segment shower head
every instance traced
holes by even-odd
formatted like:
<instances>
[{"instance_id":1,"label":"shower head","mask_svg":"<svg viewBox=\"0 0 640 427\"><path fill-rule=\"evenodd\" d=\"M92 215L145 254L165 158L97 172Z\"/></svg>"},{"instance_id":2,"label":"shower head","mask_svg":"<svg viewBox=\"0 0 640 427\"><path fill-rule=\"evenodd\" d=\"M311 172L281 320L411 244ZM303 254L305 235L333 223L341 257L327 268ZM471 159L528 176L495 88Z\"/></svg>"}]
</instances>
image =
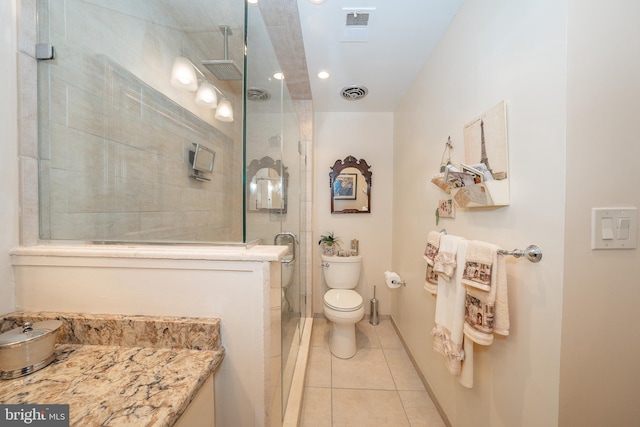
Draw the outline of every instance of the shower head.
<instances>
[{"instance_id":1,"label":"shower head","mask_svg":"<svg viewBox=\"0 0 640 427\"><path fill-rule=\"evenodd\" d=\"M232 34L231 29L225 25L219 26L219 27L223 34L224 38L224 59L220 60L202 60L201 63L215 75L218 80L242 80L242 72L233 60L228 59L228 36Z\"/></svg>"},{"instance_id":2,"label":"shower head","mask_svg":"<svg viewBox=\"0 0 640 427\"><path fill-rule=\"evenodd\" d=\"M242 80L242 72L238 67L233 60L202 60L202 64L208 68L216 77L219 80L225 81L226 80Z\"/></svg>"}]
</instances>

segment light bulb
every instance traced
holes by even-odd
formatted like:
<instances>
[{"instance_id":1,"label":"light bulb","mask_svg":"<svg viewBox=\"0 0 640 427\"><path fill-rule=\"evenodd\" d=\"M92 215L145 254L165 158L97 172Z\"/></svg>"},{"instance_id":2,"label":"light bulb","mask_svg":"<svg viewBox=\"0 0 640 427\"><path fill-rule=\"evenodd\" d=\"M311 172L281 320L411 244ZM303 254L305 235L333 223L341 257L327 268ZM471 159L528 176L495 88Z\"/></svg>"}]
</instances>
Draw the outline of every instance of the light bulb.
<instances>
[{"instance_id":1,"label":"light bulb","mask_svg":"<svg viewBox=\"0 0 640 427\"><path fill-rule=\"evenodd\" d=\"M218 103L217 110L216 108L215 118L221 121L226 122L231 122L234 120L233 115L233 110L230 102L226 98L222 98Z\"/></svg>"},{"instance_id":2,"label":"light bulb","mask_svg":"<svg viewBox=\"0 0 640 427\"><path fill-rule=\"evenodd\" d=\"M216 108L218 103L216 91L214 86L209 83L205 81L200 86L197 92L195 101L197 105L203 106L212 109Z\"/></svg>"},{"instance_id":3,"label":"light bulb","mask_svg":"<svg viewBox=\"0 0 640 427\"><path fill-rule=\"evenodd\" d=\"M184 57L177 57L173 63L171 77L171 83L174 87L190 91L196 91L198 87L196 72L191 61Z\"/></svg>"}]
</instances>

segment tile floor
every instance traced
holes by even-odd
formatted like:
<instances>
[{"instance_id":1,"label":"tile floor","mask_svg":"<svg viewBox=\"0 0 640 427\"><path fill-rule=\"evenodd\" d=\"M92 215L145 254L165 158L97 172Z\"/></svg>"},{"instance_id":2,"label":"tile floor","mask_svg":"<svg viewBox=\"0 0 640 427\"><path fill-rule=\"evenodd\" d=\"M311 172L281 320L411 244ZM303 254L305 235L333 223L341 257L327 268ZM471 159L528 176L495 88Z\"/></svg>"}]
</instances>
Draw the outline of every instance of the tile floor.
<instances>
[{"instance_id":1,"label":"tile floor","mask_svg":"<svg viewBox=\"0 0 640 427\"><path fill-rule=\"evenodd\" d=\"M325 318L315 318L313 325L301 420L301 427L357 427L361 426L392 427L445 427L444 423L424 387L390 320L381 320L379 325L372 326L366 317L356 325L358 353L351 359L340 359L330 354L329 345L330 324Z\"/></svg>"}]
</instances>

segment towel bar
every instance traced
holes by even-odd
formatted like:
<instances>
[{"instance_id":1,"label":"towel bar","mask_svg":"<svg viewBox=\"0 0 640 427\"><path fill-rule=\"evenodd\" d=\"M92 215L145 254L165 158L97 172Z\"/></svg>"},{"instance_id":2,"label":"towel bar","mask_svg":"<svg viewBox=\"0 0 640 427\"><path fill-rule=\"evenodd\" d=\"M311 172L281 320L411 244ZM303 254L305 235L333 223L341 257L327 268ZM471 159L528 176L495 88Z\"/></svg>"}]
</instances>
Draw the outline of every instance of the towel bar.
<instances>
[{"instance_id":1,"label":"towel bar","mask_svg":"<svg viewBox=\"0 0 640 427\"><path fill-rule=\"evenodd\" d=\"M542 258L542 253L541 248L535 245L529 245L525 250L515 249L511 251L502 250L502 249L498 250L498 254L514 256L515 258L519 258L524 256L530 261L535 263L539 262Z\"/></svg>"},{"instance_id":2,"label":"towel bar","mask_svg":"<svg viewBox=\"0 0 640 427\"><path fill-rule=\"evenodd\" d=\"M525 250L515 249L511 251L508 251L501 249L498 250L498 254L505 255L514 256L515 258L519 258L523 256L527 257L528 260L534 263L539 262L542 258L542 250L536 245L529 245ZM447 229L442 229L439 233L447 234Z\"/></svg>"}]
</instances>

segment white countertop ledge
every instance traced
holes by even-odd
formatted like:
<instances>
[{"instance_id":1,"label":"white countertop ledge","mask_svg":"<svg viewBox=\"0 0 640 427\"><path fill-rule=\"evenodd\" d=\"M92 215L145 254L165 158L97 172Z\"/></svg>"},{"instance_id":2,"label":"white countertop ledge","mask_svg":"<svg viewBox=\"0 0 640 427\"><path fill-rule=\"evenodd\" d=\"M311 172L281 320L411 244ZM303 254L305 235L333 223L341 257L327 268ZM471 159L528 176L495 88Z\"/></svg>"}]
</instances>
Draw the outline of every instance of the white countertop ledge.
<instances>
[{"instance_id":1,"label":"white countertop ledge","mask_svg":"<svg viewBox=\"0 0 640 427\"><path fill-rule=\"evenodd\" d=\"M27 257L66 257L91 258L156 259L165 260L253 261L267 262L280 260L287 251L287 246L263 245L256 245L249 248L242 246L164 245L135 245L119 244L117 245L39 245L27 247L20 247L12 249L10 253L14 258Z\"/></svg>"}]
</instances>

